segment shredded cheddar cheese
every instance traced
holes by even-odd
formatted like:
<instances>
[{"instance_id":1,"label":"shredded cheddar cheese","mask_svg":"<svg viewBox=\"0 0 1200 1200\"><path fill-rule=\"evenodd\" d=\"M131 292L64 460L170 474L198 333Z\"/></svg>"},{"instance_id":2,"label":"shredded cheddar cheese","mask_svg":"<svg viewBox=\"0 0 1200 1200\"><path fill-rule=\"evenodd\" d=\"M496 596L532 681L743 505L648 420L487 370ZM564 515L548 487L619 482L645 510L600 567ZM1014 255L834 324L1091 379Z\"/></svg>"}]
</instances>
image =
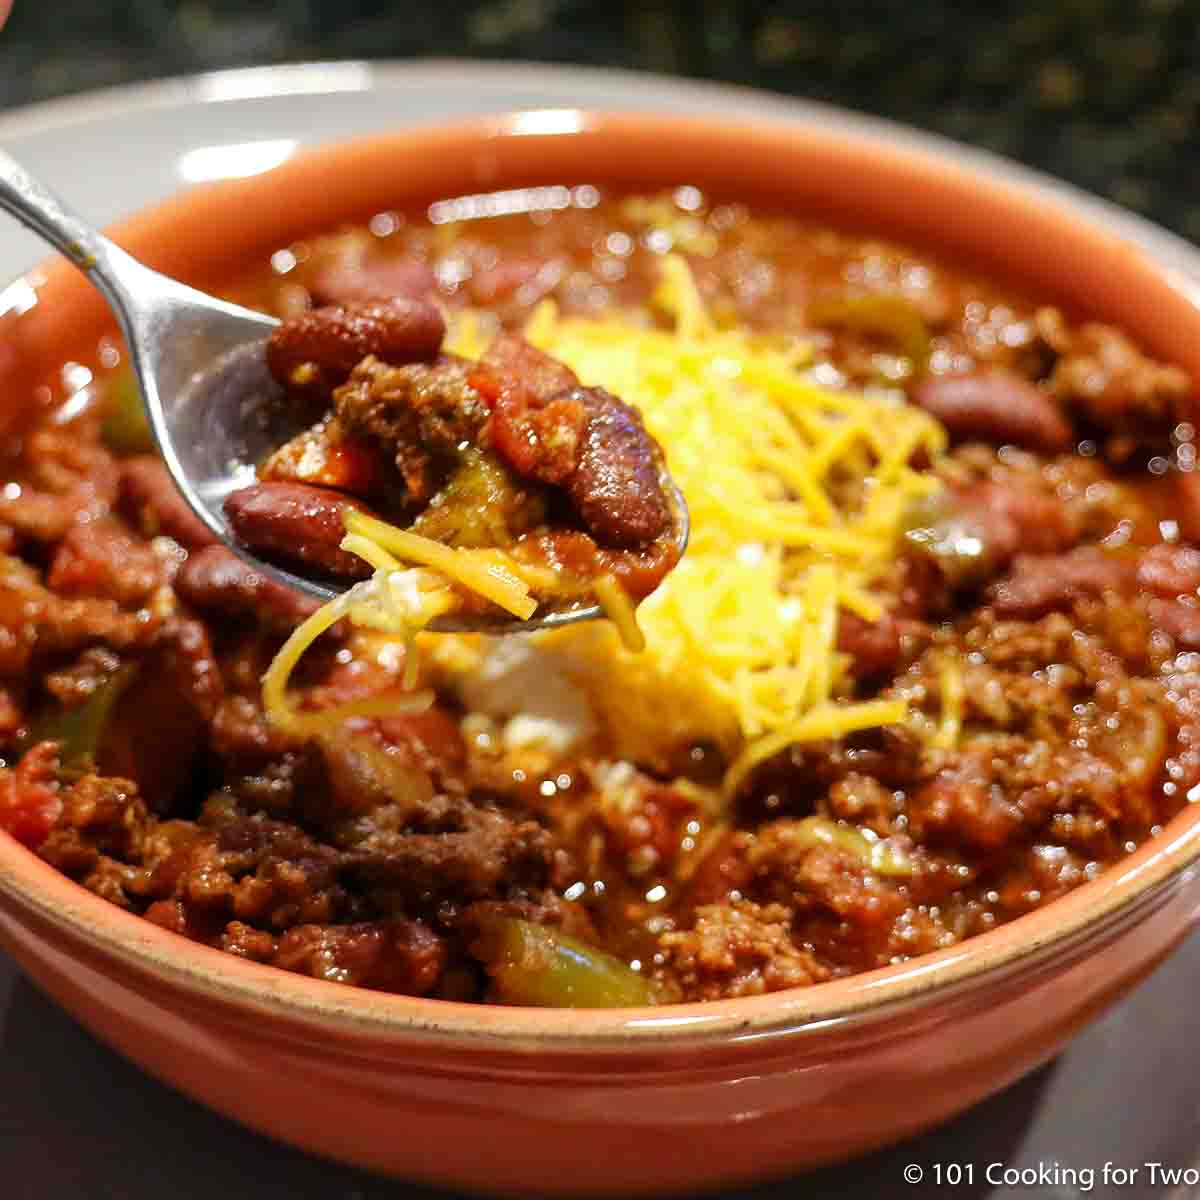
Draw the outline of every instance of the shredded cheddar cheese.
<instances>
[{"instance_id":1,"label":"shredded cheddar cheese","mask_svg":"<svg viewBox=\"0 0 1200 1200\"><path fill-rule=\"evenodd\" d=\"M300 711L292 702L287 690L288 680L304 653L324 632L343 618L381 628L410 640L416 625L422 618L422 602L418 594L421 581L411 572L398 572L381 565L371 579L358 584L326 604L308 618L292 633L274 658L264 676L262 686L264 709L273 725L295 736L311 736L331 731L350 718L389 716L428 708L433 699L432 693L409 690L405 695L386 694L314 711Z\"/></svg>"},{"instance_id":2,"label":"shredded cheddar cheese","mask_svg":"<svg viewBox=\"0 0 1200 1200\"><path fill-rule=\"evenodd\" d=\"M966 695L962 669L959 663L948 658L941 664L938 675L941 709L941 717L932 741L935 746L944 749L953 749L957 744L962 728Z\"/></svg>"},{"instance_id":3,"label":"shredded cheddar cheese","mask_svg":"<svg viewBox=\"0 0 1200 1200\"><path fill-rule=\"evenodd\" d=\"M417 674L416 634L435 618L457 606L451 583L482 596L519 619L527 619L537 608L526 584L511 571L507 557L494 552L455 549L350 509L345 518L347 533L340 545L375 567L374 576L324 605L295 630L273 660L263 679L264 708L269 719L278 727L299 736L328 732L351 717L385 716L429 707L433 695L413 692ZM311 712L298 711L288 698L287 682L302 656L317 638L343 617L361 627L400 638L408 649L402 683L408 695L398 697L394 693ZM404 569L403 561L420 564L419 568Z\"/></svg>"},{"instance_id":4,"label":"shredded cheddar cheese","mask_svg":"<svg viewBox=\"0 0 1200 1200\"><path fill-rule=\"evenodd\" d=\"M837 737L864 729L902 723L907 715L907 704L902 700L878 700L852 704L826 705L813 709L797 721L779 728L747 745L729 769L725 782L726 791L732 794L756 766L791 745Z\"/></svg>"},{"instance_id":5,"label":"shredded cheddar cheese","mask_svg":"<svg viewBox=\"0 0 1200 1200\"><path fill-rule=\"evenodd\" d=\"M792 744L905 721L908 707L902 698L854 702L845 657L837 648L839 613L844 609L872 622L883 614L877 585L890 568L909 506L938 486L933 476L911 465L918 456L935 463L946 447L942 426L895 393L864 394L822 386L811 377L809 348L796 341L718 327L707 311L684 258L667 254L653 303L671 325L660 329L621 313L599 319L562 316L546 301L530 317L524 334L535 345L569 365L586 385L600 385L639 408L690 508L691 540L687 555L636 613L615 580L599 580L594 593L610 619L540 634L531 638L586 695L596 720L621 758L654 766L687 742L715 742L732 762L725 788L731 793L759 763ZM442 676L463 681L478 673L494 647L481 636L420 634L429 620L453 600L450 584L476 592L519 618L533 612L537 571L496 552L455 550L357 513L349 516L345 547L371 563L377 574L300 626L269 671L264 689L272 718L296 730L364 714L373 701L316 714L295 712L287 705L286 678L307 643L341 616L419 646ZM448 350L470 357L481 355L494 328L489 315L467 311L452 322ZM955 736L957 706L950 686L940 738Z\"/></svg>"},{"instance_id":6,"label":"shredded cheddar cheese","mask_svg":"<svg viewBox=\"0 0 1200 1200\"><path fill-rule=\"evenodd\" d=\"M626 650L636 654L645 649L645 638L637 622L636 611L627 594L617 579L611 575L604 575L594 581L593 590L599 605L612 623Z\"/></svg>"},{"instance_id":7,"label":"shredded cheddar cheese","mask_svg":"<svg viewBox=\"0 0 1200 1200\"><path fill-rule=\"evenodd\" d=\"M454 548L399 528L357 511L348 511L346 519L347 535L358 535L401 559L430 567L446 578L482 596L519 619L528 619L537 608L537 603L529 594L529 588L512 571L506 558L490 551L479 551Z\"/></svg>"},{"instance_id":8,"label":"shredded cheddar cheese","mask_svg":"<svg viewBox=\"0 0 1200 1200\"><path fill-rule=\"evenodd\" d=\"M851 703L845 657L836 648L839 609L876 621L884 611L874 587L891 566L908 508L939 485L932 476L911 466L917 455L935 463L947 445L941 425L894 393L865 394L821 386L808 374L809 350L798 342L718 327L705 308L685 259L667 254L653 304L669 317L671 328L655 328L620 314L599 319L563 316L549 300L533 312L524 333L532 343L570 366L585 384L602 386L639 408L690 508L692 542L682 562L637 610L646 649L639 656L621 648L609 627L585 625L540 636L581 685L622 757L654 764L685 741L715 741L736 762L727 782L734 784L769 749L905 719L903 701ZM483 351L489 323L481 314L466 313L452 327L451 350L472 357ZM464 642L431 648L451 675L474 670L487 647Z\"/></svg>"}]
</instances>

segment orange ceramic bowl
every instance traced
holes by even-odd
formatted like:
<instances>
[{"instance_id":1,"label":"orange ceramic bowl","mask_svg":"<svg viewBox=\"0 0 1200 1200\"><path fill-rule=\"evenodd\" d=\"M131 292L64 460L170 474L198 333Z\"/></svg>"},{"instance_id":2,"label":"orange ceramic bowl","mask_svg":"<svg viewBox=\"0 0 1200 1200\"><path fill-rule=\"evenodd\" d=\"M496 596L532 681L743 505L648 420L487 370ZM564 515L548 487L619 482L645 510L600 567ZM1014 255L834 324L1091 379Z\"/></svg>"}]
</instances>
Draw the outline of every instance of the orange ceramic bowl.
<instances>
[{"instance_id":1,"label":"orange ceramic bowl","mask_svg":"<svg viewBox=\"0 0 1200 1200\"><path fill-rule=\"evenodd\" d=\"M1190 930L1199 909L1200 808L1192 808L1131 857L1060 901L983 936L906 964L806 989L732 1001L644 1010L559 1011L463 1005L356 990L259 966L189 942L107 904L0 833L0 940L34 979L90 1029L157 1076L240 1121L306 1149L415 1180L510 1195L648 1194L732 1185L854 1155L940 1122L1047 1060L1080 1028L1146 974ZM592 182L639 189L680 182L895 236L1008 277L1037 294L1127 328L1154 351L1200 375L1200 255L1159 231L999 163L901 131L837 116L809 125L777 125L555 111L378 138L308 153L267 174L186 194L122 224L115 237L153 265L202 285L291 238L381 209L456 194L530 184ZM108 321L98 296L70 268L54 263L42 272L38 301L9 330L31 372L89 354Z\"/></svg>"}]
</instances>

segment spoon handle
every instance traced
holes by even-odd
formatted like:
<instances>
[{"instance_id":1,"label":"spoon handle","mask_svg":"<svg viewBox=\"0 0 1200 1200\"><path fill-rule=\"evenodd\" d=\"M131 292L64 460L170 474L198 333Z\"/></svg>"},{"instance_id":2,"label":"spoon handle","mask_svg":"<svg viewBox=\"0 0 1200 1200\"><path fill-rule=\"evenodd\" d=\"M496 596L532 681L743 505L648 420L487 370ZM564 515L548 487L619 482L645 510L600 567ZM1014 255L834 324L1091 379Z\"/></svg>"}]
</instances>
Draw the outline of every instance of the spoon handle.
<instances>
[{"instance_id":1,"label":"spoon handle","mask_svg":"<svg viewBox=\"0 0 1200 1200\"><path fill-rule=\"evenodd\" d=\"M50 243L84 272L91 274L99 263L106 259L114 246L67 207L47 188L6 152L0 149L0 206L32 231Z\"/></svg>"},{"instance_id":2,"label":"spoon handle","mask_svg":"<svg viewBox=\"0 0 1200 1200\"><path fill-rule=\"evenodd\" d=\"M138 316L138 296L153 273L71 210L51 191L5 151L0 148L0 209L8 212L34 233L52 245L87 276L105 297L116 314L127 339L136 340L135 324Z\"/></svg>"}]
</instances>

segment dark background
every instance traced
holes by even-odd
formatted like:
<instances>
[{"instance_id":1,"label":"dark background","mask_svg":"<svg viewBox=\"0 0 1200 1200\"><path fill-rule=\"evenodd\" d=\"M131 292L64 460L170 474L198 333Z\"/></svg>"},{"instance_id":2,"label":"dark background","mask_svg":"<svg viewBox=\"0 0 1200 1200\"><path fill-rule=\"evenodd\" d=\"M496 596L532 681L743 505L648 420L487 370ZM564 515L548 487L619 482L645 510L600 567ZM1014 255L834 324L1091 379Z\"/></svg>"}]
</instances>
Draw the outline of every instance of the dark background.
<instances>
[{"instance_id":1,"label":"dark background","mask_svg":"<svg viewBox=\"0 0 1200 1200\"><path fill-rule=\"evenodd\" d=\"M1021 5L982 0L845 0L805 3L789 0L233 0L19 0L0 38L0 109L97 87L231 66L335 58L444 56L562 62L632 68L762 87L898 119L1020 159L1108 197L1200 242L1200 0L1029 0ZM252 1196L265 1200L441 1200L441 1194L372 1178L266 1142L164 1088L102 1046L49 1004L0 955L0 1196L7 1200L184 1200ZM1124 1167L1158 1159L1174 1167L1200 1167L1200 1075L1196 1071L1194 1000L1200 981L1200 940L1193 939L1167 965L1046 1068L931 1135L844 1167L741 1192L725 1200L792 1200L796 1198L1074 1196L1072 1189L1002 1189L904 1184L903 1165L945 1162L1097 1168L1107 1158ZM1144 1168L1138 1186L1115 1191L1096 1185L1091 1197L1177 1199L1188 1192L1147 1186Z\"/></svg>"},{"instance_id":2,"label":"dark background","mask_svg":"<svg viewBox=\"0 0 1200 1200\"><path fill-rule=\"evenodd\" d=\"M1200 0L1034 0L1019 4L984 0L741 0L265 0L17 0L11 23L0 37L0 108L99 86L227 66L342 57L464 56L581 63L642 69L765 87L907 121L1024 160L1141 212L1198 241L1200 233Z\"/></svg>"}]
</instances>

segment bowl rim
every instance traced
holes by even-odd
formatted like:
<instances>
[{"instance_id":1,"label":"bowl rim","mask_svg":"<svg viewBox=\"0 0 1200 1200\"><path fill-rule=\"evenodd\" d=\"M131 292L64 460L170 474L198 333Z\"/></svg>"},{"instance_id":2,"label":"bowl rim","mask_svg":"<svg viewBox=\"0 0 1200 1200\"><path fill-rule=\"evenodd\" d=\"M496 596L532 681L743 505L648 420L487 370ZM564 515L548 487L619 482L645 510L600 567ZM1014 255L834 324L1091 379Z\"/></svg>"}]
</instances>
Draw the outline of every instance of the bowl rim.
<instances>
[{"instance_id":1,"label":"bowl rim","mask_svg":"<svg viewBox=\"0 0 1200 1200\"><path fill-rule=\"evenodd\" d=\"M1136 851L1096 878L1044 907L984 934L903 963L820 984L753 997L641 1009L531 1009L451 1002L376 992L313 979L247 961L175 935L117 907L68 879L8 836L0 834L0 893L101 954L180 990L291 1022L329 1024L370 1036L577 1051L648 1048L695 1042L760 1040L897 1012L933 993L948 994L998 972L1021 968L1115 922L1156 896L1200 859L1200 806L1190 805ZM729 120L716 117L593 112L558 109L521 112L380 134L309 149L263 175L194 189L150 207L113 228L115 238L137 250L182 220L216 212L299 180L342 169L384 152L418 158L464 142L498 151L512 139L540 138L539 154L568 139L700 139L755 143L759 151L795 155L797 138L809 146L838 147L917 173L939 187L963 186L1001 202L1015 214L1073 230L1118 267L1148 271L1200 322L1200 252L1173 235L1100 200L991 156L916 131L831 110L820 120ZM40 286L66 288L70 269L60 261L39 267Z\"/></svg>"}]
</instances>

